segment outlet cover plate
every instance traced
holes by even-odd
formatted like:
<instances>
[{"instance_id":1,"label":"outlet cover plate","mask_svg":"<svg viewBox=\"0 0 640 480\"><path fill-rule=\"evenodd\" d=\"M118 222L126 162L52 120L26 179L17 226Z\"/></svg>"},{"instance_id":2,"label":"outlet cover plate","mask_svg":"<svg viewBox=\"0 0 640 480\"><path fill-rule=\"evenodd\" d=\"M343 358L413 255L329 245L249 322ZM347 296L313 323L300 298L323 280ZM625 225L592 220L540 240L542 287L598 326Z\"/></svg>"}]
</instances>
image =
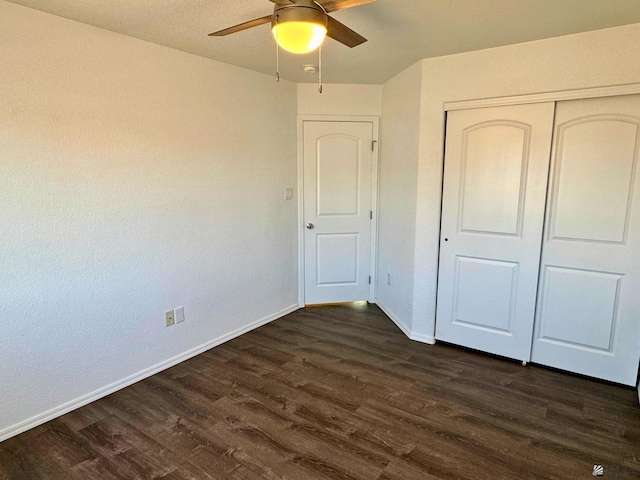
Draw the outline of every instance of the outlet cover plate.
<instances>
[{"instance_id":1,"label":"outlet cover plate","mask_svg":"<svg viewBox=\"0 0 640 480\"><path fill-rule=\"evenodd\" d=\"M165 316L166 324L167 327L173 325L174 325L175 321L174 311L172 310L165 312Z\"/></svg>"},{"instance_id":2,"label":"outlet cover plate","mask_svg":"<svg viewBox=\"0 0 640 480\"><path fill-rule=\"evenodd\" d=\"M181 306L174 309L175 315L175 323L181 323L185 321L184 309L185 308Z\"/></svg>"}]
</instances>

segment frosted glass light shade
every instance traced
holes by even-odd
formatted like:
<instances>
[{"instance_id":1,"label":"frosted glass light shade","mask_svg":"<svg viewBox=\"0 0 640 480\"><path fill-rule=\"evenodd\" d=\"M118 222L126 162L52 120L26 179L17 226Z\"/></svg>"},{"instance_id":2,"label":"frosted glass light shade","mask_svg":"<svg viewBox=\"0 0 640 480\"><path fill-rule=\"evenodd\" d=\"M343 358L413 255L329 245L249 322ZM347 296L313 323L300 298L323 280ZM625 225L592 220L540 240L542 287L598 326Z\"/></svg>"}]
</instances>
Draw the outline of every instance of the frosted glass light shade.
<instances>
[{"instance_id":1,"label":"frosted glass light shade","mask_svg":"<svg viewBox=\"0 0 640 480\"><path fill-rule=\"evenodd\" d=\"M272 31L274 38L281 48L289 52L296 54L301 54L308 53L318 48L323 42L327 32L326 26L321 24L307 21L288 21L273 26Z\"/></svg>"}]
</instances>

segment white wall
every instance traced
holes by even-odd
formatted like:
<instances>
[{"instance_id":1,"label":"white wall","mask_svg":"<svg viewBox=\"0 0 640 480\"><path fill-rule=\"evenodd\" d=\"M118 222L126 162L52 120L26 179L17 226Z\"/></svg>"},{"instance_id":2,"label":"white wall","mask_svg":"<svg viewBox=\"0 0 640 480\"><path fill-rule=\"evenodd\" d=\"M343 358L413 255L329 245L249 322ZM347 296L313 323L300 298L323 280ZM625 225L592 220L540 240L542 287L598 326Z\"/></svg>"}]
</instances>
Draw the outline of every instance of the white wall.
<instances>
[{"instance_id":1,"label":"white wall","mask_svg":"<svg viewBox=\"0 0 640 480\"><path fill-rule=\"evenodd\" d=\"M398 75L384 85L382 91L382 117L380 151L380 160L378 246L378 274L376 288L376 302L410 336L412 318L416 203L416 182L419 156L420 108L422 69L419 62ZM390 274L390 283L386 282Z\"/></svg>"},{"instance_id":2,"label":"white wall","mask_svg":"<svg viewBox=\"0 0 640 480\"><path fill-rule=\"evenodd\" d=\"M319 94L317 84L297 84L297 110L299 115L342 115L365 116L381 116L381 85L349 85L327 84L323 85L323 93Z\"/></svg>"},{"instance_id":3,"label":"white wall","mask_svg":"<svg viewBox=\"0 0 640 480\"><path fill-rule=\"evenodd\" d=\"M640 82L640 24L627 26L445 57L422 60L422 90L420 128L420 148L417 184L416 239L412 327L414 335L430 336L434 334L441 191L443 164L444 123L443 103L448 102L589 88L636 83Z\"/></svg>"},{"instance_id":4,"label":"white wall","mask_svg":"<svg viewBox=\"0 0 640 480\"><path fill-rule=\"evenodd\" d=\"M296 86L288 82L275 83L272 78L0 1L0 300L2 315L0 342L0 440L170 364L266 320L273 319L297 306L297 270L296 201L283 201L283 187L296 185ZM187 322L165 328L164 311L184 305Z\"/></svg>"}]
</instances>

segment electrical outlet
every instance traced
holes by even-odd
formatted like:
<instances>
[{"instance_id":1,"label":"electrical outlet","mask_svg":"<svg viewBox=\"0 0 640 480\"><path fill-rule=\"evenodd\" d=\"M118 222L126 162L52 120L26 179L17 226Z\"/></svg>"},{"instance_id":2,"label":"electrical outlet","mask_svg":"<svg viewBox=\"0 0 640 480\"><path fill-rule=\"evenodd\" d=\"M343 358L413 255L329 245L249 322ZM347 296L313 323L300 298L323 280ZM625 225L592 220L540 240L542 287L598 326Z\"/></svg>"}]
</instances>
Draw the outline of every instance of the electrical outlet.
<instances>
[{"instance_id":1,"label":"electrical outlet","mask_svg":"<svg viewBox=\"0 0 640 480\"><path fill-rule=\"evenodd\" d=\"M174 325L175 321L174 311L172 310L165 312L165 316L166 324L167 327L173 325Z\"/></svg>"},{"instance_id":2,"label":"electrical outlet","mask_svg":"<svg viewBox=\"0 0 640 480\"><path fill-rule=\"evenodd\" d=\"M391 282L391 276L389 272L387 275L387 285L390 286Z\"/></svg>"},{"instance_id":3,"label":"electrical outlet","mask_svg":"<svg viewBox=\"0 0 640 480\"><path fill-rule=\"evenodd\" d=\"M174 309L175 317L175 323L180 323L185 321L184 308L185 307L178 307Z\"/></svg>"}]
</instances>

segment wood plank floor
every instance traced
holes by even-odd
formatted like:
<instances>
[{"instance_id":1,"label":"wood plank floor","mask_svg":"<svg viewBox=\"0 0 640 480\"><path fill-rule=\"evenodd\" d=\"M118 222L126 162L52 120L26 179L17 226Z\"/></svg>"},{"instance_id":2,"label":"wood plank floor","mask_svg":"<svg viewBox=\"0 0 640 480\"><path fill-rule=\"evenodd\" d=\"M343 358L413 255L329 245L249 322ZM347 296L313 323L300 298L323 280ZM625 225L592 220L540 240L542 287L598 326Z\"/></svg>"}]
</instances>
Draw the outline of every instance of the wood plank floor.
<instances>
[{"instance_id":1,"label":"wood plank floor","mask_svg":"<svg viewBox=\"0 0 640 480\"><path fill-rule=\"evenodd\" d=\"M405 479L589 479L594 464L604 465L604 479L640 479L640 410L634 390L497 358L445 345L428 346L408 340L376 306L353 304L303 309L69 414L0 444L0 479L164 479L168 480L245 479Z\"/></svg>"}]
</instances>

